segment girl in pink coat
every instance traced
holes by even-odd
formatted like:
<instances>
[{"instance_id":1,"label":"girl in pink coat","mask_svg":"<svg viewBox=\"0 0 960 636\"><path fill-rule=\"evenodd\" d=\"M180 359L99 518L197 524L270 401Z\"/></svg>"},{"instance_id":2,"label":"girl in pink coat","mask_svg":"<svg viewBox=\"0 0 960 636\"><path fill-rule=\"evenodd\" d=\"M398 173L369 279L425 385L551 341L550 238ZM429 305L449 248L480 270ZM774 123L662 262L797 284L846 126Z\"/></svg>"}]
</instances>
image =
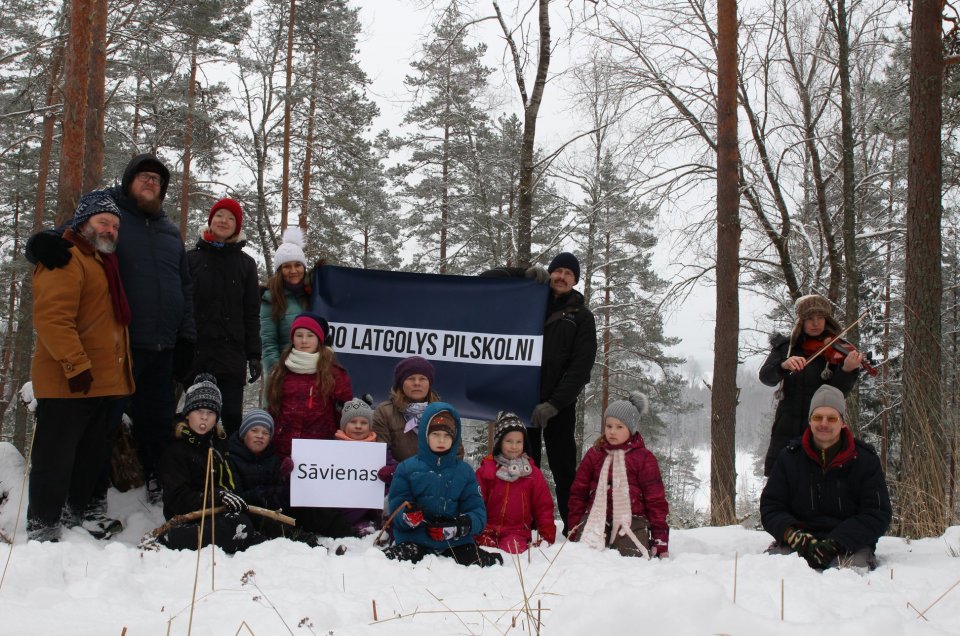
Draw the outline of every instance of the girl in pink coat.
<instances>
[{"instance_id":1,"label":"girl in pink coat","mask_svg":"<svg viewBox=\"0 0 960 636\"><path fill-rule=\"evenodd\" d=\"M484 459L477 471L477 477L487 512L487 524L482 533L475 538L479 545L498 548L512 554L522 553L527 550L532 539L532 527L535 520L541 539L554 544L556 537L556 529L554 521L554 506L547 483L542 473L524 452L526 432L525 425L514 413L500 412L496 418L493 454Z\"/></svg>"},{"instance_id":2,"label":"girl in pink coat","mask_svg":"<svg viewBox=\"0 0 960 636\"><path fill-rule=\"evenodd\" d=\"M274 448L282 460L291 456L292 439L320 439L332 440L339 429L340 407L353 397L350 380L345 369L336 363L335 353L326 344L331 333L327 322L323 317L310 313L301 313L294 319L290 332L291 344L283 352L278 362L271 371L267 386L269 411L275 422Z\"/></svg>"},{"instance_id":3,"label":"girl in pink coat","mask_svg":"<svg viewBox=\"0 0 960 636\"><path fill-rule=\"evenodd\" d=\"M643 393L633 392L628 400L619 400L610 404L604 414L603 434L585 455L576 473L569 500L569 538L599 549L610 546L625 556L653 555L662 558L668 556L669 527L667 523L668 505L657 460L645 446L637 427L642 413L646 412L647 400Z\"/></svg>"}]
</instances>

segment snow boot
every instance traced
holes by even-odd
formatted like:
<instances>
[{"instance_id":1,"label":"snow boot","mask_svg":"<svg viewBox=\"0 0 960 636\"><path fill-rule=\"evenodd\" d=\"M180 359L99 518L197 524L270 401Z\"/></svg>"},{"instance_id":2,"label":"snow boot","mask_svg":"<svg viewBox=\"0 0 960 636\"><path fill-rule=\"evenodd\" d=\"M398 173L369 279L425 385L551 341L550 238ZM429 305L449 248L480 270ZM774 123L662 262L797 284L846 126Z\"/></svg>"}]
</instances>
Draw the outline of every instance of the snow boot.
<instances>
[{"instance_id":1,"label":"snow boot","mask_svg":"<svg viewBox=\"0 0 960 636\"><path fill-rule=\"evenodd\" d=\"M120 520L107 517L101 513L88 511L84 516L80 526L96 539L105 540L123 531L123 526Z\"/></svg>"},{"instance_id":2,"label":"snow boot","mask_svg":"<svg viewBox=\"0 0 960 636\"><path fill-rule=\"evenodd\" d=\"M149 504L156 505L162 505L163 498L162 486L157 475L151 475L146 480L145 488L147 501Z\"/></svg>"}]
</instances>

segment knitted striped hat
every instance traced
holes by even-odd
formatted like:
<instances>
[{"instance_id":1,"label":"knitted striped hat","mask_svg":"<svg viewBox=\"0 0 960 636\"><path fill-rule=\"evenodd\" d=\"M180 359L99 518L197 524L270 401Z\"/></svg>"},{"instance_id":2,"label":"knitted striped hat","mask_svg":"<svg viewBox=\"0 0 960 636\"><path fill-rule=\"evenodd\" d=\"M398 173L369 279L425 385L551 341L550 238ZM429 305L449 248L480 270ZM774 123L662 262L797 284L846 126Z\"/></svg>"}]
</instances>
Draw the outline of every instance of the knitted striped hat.
<instances>
[{"instance_id":1,"label":"knitted striped hat","mask_svg":"<svg viewBox=\"0 0 960 636\"><path fill-rule=\"evenodd\" d=\"M515 414L511 412L499 411L494 424L494 433L493 456L497 455L500 451L501 445L504 437L511 432L521 432L526 438L526 427L522 420Z\"/></svg>"},{"instance_id":2,"label":"knitted striped hat","mask_svg":"<svg viewBox=\"0 0 960 636\"><path fill-rule=\"evenodd\" d=\"M372 425L373 410L367 402L360 398L353 398L343 405L340 423L341 430L352 418L361 417L367 419Z\"/></svg>"},{"instance_id":3,"label":"knitted striped hat","mask_svg":"<svg viewBox=\"0 0 960 636\"><path fill-rule=\"evenodd\" d=\"M207 409L214 412L219 416L222 408L222 397L214 376L205 372L197 375L192 385L185 392L183 412L184 417L196 409Z\"/></svg>"},{"instance_id":4,"label":"knitted striped hat","mask_svg":"<svg viewBox=\"0 0 960 636\"><path fill-rule=\"evenodd\" d=\"M274 422L272 417L267 411L260 409L253 409L244 414L239 430L239 435L241 439L253 428L258 426L266 428L272 438L274 431Z\"/></svg>"}]
</instances>

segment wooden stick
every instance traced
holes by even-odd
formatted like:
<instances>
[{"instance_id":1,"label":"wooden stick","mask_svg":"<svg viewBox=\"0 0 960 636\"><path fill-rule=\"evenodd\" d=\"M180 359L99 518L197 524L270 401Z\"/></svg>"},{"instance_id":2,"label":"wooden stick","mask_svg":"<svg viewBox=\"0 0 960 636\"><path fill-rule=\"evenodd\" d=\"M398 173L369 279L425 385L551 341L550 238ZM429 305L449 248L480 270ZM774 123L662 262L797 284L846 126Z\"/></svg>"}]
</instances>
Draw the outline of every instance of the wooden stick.
<instances>
[{"instance_id":1,"label":"wooden stick","mask_svg":"<svg viewBox=\"0 0 960 636\"><path fill-rule=\"evenodd\" d=\"M378 618L376 602L375 599L372 599L372 610L374 622L378 622Z\"/></svg>"},{"instance_id":2,"label":"wooden stick","mask_svg":"<svg viewBox=\"0 0 960 636\"><path fill-rule=\"evenodd\" d=\"M167 522L150 533L150 536L157 537L165 532L174 526L199 519L204 515L204 510L198 510L192 512L174 516ZM255 506L248 506L247 512L260 516L288 525L295 526L297 520L279 512ZM210 509L210 514L219 514L225 512L226 508L222 506L218 506Z\"/></svg>"},{"instance_id":3,"label":"wooden stick","mask_svg":"<svg viewBox=\"0 0 960 636\"><path fill-rule=\"evenodd\" d=\"M216 545L215 530L215 524L212 514L210 524L211 536L210 548L211 554L211 591L215 591L215 559L216 555L215 550ZM215 500L214 475L214 466L212 460L213 446L208 449L209 458L208 463L209 502L212 505ZM204 503L203 509L206 510L206 503ZM206 502L206 493L205 494L205 502Z\"/></svg>"},{"instance_id":4,"label":"wooden stick","mask_svg":"<svg viewBox=\"0 0 960 636\"><path fill-rule=\"evenodd\" d=\"M949 588L944 592L924 610L920 614L925 617L926 612L927 612L938 603L948 594L960 584L960 580L958 580Z\"/></svg>"},{"instance_id":5,"label":"wooden stick","mask_svg":"<svg viewBox=\"0 0 960 636\"><path fill-rule=\"evenodd\" d=\"M14 548L14 544L24 504L26 491L26 485L32 459L32 453L37 427L35 421L33 430L31 434L30 447L25 461L24 470L24 474L22 479L19 504L17 510L12 535L9 540L10 546L3 570L2 574L0 574L0 591L2 589Z\"/></svg>"},{"instance_id":6,"label":"wooden stick","mask_svg":"<svg viewBox=\"0 0 960 636\"><path fill-rule=\"evenodd\" d=\"M188 636L192 635L192 621L195 609L195 605L202 545L202 536L208 503L207 499L210 476L210 468L212 464L213 448L211 445L208 449L206 470L199 530L198 534L197 557L195 569L195 573L188 624Z\"/></svg>"},{"instance_id":7,"label":"wooden stick","mask_svg":"<svg viewBox=\"0 0 960 636\"><path fill-rule=\"evenodd\" d=\"M784 580L785 579L781 578L780 594L781 606L780 618L782 622L784 619Z\"/></svg>"},{"instance_id":8,"label":"wooden stick","mask_svg":"<svg viewBox=\"0 0 960 636\"><path fill-rule=\"evenodd\" d=\"M374 545L379 545L381 537L388 528L397 514L402 510L412 508L412 505L408 501L404 501L391 513L385 522L383 527L374 541Z\"/></svg>"},{"instance_id":9,"label":"wooden stick","mask_svg":"<svg viewBox=\"0 0 960 636\"><path fill-rule=\"evenodd\" d=\"M738 564L738 552L735 552L734 570L733 591L733 604L736 604L737 590Z\"/></svg>"}]
</instances>

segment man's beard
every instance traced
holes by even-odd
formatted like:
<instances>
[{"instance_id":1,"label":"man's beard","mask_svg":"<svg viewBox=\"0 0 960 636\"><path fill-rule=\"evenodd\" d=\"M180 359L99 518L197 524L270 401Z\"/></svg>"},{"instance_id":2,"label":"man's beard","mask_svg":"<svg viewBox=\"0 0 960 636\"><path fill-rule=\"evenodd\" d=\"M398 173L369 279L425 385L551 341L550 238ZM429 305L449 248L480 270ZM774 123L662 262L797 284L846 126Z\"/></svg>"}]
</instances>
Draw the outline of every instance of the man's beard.
<instances>
[{"instance_id":1,"label":"man's beard","mask_svg":"<svg viewBox=\"0 0 960 636\"><path fill-rule=\"evenodd\" d=\"M99 252L105 254L110 254L114 252L116 248L116 242L110 235L103 233L97 233L94 228L87 226L81 233L95 248Z\"/></svg>"},{"instance_id":2,"label":"man's beard","mask_svg":"<svg viewBox=\"0 0 960 636\"><path fill-rule=\"evenodd\" d=\"M139 209L144 212L152 216L156 216L162 210L162 201L157 197L148 199L141 196L135 196L134 199L136 202Z\"/></svg>"}]
</instances>

